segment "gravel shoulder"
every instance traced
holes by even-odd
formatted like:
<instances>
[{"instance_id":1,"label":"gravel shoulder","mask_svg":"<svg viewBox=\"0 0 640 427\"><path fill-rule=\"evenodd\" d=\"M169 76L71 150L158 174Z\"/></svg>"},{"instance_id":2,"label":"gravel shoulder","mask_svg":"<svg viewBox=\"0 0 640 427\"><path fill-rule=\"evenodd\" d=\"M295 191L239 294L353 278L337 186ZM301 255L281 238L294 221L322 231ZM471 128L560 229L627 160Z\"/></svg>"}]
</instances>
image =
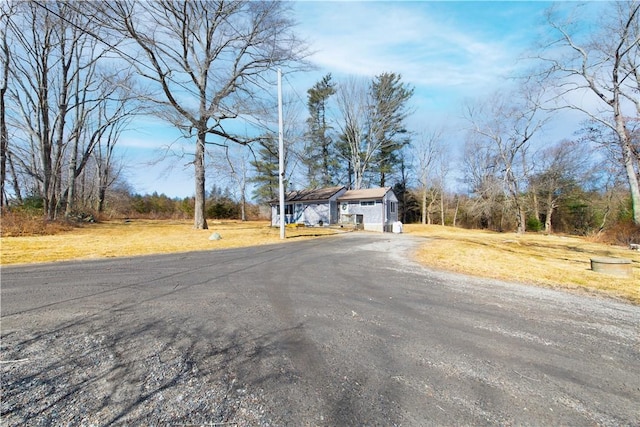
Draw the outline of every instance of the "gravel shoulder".
<instances>
[{"instance_id":1,"label":"gravel shoulder","mask_svg":"<svg viewBox=\"0 0 640 427\"><path fill-rule=\"evenodd\" d=\"M264 247L33 266L2 268L0 373L2 386L0 413L3 425L189 425L218 424L243 426L358 425L634 425L640 424L640 378L633 372L640 372L640 307L609 299L432 271L411 262L408 255L424 240L408 236L353 233L329 238Z\"/></svg>"}]
</instances>

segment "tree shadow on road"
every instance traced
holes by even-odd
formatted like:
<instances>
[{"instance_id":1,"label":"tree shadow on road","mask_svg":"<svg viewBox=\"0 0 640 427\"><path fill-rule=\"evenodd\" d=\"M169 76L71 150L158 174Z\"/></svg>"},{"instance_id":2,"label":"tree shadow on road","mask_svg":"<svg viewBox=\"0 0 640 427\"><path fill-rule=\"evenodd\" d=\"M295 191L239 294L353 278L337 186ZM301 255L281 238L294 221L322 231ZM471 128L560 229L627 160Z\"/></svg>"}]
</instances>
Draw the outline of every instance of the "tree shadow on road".
<instances>
[{"instance_id":1,"label":"tree shadow on road","mask_svg":"<svg viewBox=\"0 0 640 427\"><path fill-rule=\"evenodd\" d=\"M191 318L140 319L138 314L121 312L114 318L114 308L94 315L67 320L45 331L16 330L3 333L0 370L2 387L0 414L5 426L34 425L90 424L158 425L232 423L239 425L269 425L290 423L302 414L307 404L299 401L299 386L305 373L299 371L288 356L293 347L301 344L294 341L303 325L256 335L250 331L196 322ZM343 385L341 393L325 392L318 404L327 424L358 417L352 413L356 390Z\"/></svg>"}]
</instances>

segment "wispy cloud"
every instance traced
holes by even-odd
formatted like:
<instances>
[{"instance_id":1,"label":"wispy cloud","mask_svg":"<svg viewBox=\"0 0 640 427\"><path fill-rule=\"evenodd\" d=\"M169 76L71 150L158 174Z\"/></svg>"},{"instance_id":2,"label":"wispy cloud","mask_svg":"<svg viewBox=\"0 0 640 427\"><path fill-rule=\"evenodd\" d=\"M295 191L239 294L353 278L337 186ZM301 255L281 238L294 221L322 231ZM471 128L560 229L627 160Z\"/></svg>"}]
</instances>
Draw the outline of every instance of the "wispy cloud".
<instances>
[{"instance_id":1,"label":"wispy cloud","mask_svg":"<svg viewBox=\"0 0 640 427\"><path fill-rule=\"evenodd\" d=\"M298 9L302 32L308 37L317 53L311 59L322 68L337 74L373 76L386 71L400 72L406 81L417 86L453 87L462 85L483 86L512 72L514 64L513 58L517 55L505 39L493 37L476 26L470 28L439 10L435 10L429 2L354 2L344 3L326 2L318 3L299 3Z\"/></svg>"}]
</instances>

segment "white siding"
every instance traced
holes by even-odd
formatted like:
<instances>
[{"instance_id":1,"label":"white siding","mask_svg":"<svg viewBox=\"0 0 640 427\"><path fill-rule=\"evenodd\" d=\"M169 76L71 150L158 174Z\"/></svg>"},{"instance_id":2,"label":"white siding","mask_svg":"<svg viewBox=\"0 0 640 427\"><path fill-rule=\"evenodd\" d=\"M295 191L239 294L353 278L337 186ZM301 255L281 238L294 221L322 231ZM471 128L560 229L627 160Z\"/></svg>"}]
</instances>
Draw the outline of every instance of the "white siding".
<instances>
[{"instance_id":1,"label":"white siding","mask_svg":"<svg viewBox=\"0 0 640 427\"><path fill-rule=\"evenodd\" d=\"M383 204L378 200L372 205L362 205L360 201L350 201L348 210L349 214L358 215L363 215L363 225L365 230L383 232L382 222L383 224L384 209Z\"/></svg>"},{"instance_id":2,"label":"white siding","mask_svg":"<svg viewBox=\"0 0 640 427\"><path fill-rule=\"evenodd\" d=\"M342 189L328 200L286 203L292 207L285 210L292 213L286 215L286 223L293 223L304 224L308 226L318 226L321 221L323 225L336 224L342 220L355 223L357 217L361 218L363 227L366 230L382 232L387 231L392 231L392 224L398 220L398 201L393 191L389 190L383 195L378 191L374 196L371 192L365 193L378 199L347 199L338 205L337 201L347 190ZM279 226L278 205L273 205L272 210L272 226ZM341 208L343 203L347 203L347 209Z\"/></svg>"},{"instance_id":3,"label":"white siding","mask_svg":"<svg viewBox=\"0 0 640 427\"><path fill-rule=\"evenodd\" d=\"M323 203L316 203L307 205L304 211L303 220L302 222L308 225L314 226L319 224L320 220L325 224L329 224L329 215L330 209L328 201Z\"/></svg>"},{"instance_id":4,"label":"white siding","mask_svg":"<svg viewBox=\"0 0 640 427\"><path fill-rule=\"evenodd\" d=\"M287 203L287 205L294 205L293 211L293 215L286 215L285 222L287 224L291 223L304 224L308 226L316 226L322 221L323 225L335 224L338 218L337 211L337 206L335 201L317 202L307 203L303 202L297 203ZM276 205L271 208L272 216L271 225L275 227L280 225L280 219L278 214L278 206Z\"/></svg>"},{"instance_id":5,"label":"white siding","mask_svg":"<svg viewBox=\"0 0 640 427\"><path fill-rule=\"evenodd\" d=\"M347 204L347 209L340 209L345 221L354 221L357 215L362 215L363 227L365 230L381 232L387 231L391 231L393 223L398 220L398 210L397 199L395 195L392 191L388 191L383 198L379 198L374 200L368 199L356 199L341 202Z\"/></svg>"}]
</instances>

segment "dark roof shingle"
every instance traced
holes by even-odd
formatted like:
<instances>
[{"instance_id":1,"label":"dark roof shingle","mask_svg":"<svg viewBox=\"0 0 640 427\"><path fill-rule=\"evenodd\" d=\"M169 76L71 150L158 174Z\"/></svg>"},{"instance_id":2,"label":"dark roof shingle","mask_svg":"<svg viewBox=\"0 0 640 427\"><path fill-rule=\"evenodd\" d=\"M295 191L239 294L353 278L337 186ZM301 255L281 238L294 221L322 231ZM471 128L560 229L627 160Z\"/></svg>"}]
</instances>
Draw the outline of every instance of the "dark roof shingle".
<instances>
[{"instance_id":1,"label":"dark roof shingle","mask_svg":"<svg viewBox=\"0 0 640 427\"><path fill-rule=\"evenodd\" d=\"M345 187L341 186L335 186L337 187L332 187L313 189L309 189L294 191L287 193L285 197L285 201L313 201L328 200L337 193Z\"/></svg>"},{"instance_id":2,"label":"dark roof shingle","mask_svg":"<svg viewBox=\"0 0 640 427\"><path fill-rule=\"evenodd\" d=\"M285 201L288 202L317 201L323 201L328 200L345 187L342 186L331 187L314 189L308 189L292 191L285 194ZM278 203L278 199L274 199L269 203L274 204Z\"/></svg>"}]
</instances>

